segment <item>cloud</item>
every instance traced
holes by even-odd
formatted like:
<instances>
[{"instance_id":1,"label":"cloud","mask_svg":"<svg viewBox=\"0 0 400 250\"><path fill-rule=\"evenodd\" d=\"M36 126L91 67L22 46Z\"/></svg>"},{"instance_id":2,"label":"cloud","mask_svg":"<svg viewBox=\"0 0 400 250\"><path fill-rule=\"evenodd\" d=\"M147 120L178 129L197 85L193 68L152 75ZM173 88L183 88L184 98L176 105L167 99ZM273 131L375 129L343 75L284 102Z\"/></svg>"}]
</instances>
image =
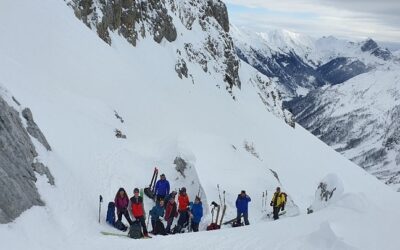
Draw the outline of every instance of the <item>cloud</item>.
<instances>
[{"instance_id":1,"label":"cloud","mask_svg":"<svg viewBox=\"0 0 400 250\"><path fill-rule=\"evenodd\" d=\"M258 31L261 31L266 28L282 28L308 34L314 36L333 35L341 37L349 37L362 39L368 37L395 42L400 42L400 0L383 0L379 1L367 0L272 0L225 0L228 4L231 22L239 26L245 26Z\"/></svg>"}]
</instances>

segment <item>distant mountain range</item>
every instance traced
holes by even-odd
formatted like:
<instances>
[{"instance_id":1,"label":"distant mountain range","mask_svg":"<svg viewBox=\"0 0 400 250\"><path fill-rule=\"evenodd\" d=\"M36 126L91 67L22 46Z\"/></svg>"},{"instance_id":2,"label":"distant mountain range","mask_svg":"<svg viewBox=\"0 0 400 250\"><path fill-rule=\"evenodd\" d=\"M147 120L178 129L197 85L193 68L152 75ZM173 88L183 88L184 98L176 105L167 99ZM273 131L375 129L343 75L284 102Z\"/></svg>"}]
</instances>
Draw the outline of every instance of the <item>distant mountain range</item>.
<instances>
[{"instance_id":1,"label":"distant mountain range","mask_svg":"<svg viewBox=\"0 0 400 250\"><path fill-rule=\"evenodd\" d=\"M336 38L332 36L316 39L303 35L284 30L277 30L266 33L254 33L237 29L233 26L232 33L238 56L245 62L251 65L265 75L275 80L285 101L285 105L295 116L297 122L332 147L388 184L392 185L400 191L400 119L400 51L392 53L389 49L382 47L372 39L356 42Z\"/></svg>"}]
</instances>

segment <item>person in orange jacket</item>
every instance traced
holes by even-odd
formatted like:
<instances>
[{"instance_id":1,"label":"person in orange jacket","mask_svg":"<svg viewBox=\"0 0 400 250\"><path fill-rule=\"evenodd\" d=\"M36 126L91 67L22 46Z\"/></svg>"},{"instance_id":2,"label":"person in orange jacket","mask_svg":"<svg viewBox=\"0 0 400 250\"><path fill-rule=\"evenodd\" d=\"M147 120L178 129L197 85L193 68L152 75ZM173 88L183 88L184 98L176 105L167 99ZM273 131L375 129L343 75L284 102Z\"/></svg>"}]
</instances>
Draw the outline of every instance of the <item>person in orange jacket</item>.
<instances>
[{"instance_id":1,"label":"person in orange jacket","mask_svg":"<svg viewBox=\"0 0 400 250\"><path fill-rule=\"evenodd\" d=\"M144 237L148 237L148 232L146 226L145 220L146 220L145 216L145 212L143 202L143 198L139 196L139 190L140 189L136 188L134 190L134 196L131 198L130 198L132 213L133 217L135 217L140 223L142 227Z\"/></svg>"},{"instance_id":2,"label":"person in orange jacket","mask_svg":"<svg viewBox=\"0 0 400 250\"><path fill-rule=\"evenodd\" d=\"M178 224L179 226L184 227L184 225L188 223L189 217L189 197L186 192L186 188L184 187L182 187L179 192L178 201L178 211L179 215Z\"/></svg>"}]
</instances>

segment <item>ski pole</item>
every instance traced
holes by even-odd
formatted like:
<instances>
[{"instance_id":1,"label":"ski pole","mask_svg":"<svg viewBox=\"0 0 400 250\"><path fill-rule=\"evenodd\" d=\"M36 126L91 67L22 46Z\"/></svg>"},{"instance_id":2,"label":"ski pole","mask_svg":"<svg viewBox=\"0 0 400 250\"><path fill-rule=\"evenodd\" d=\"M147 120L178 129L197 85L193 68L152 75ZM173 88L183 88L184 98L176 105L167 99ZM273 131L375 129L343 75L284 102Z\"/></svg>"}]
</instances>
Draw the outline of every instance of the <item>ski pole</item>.
<instances>
[{"instance_id":1,"label":"ski pole","mask_svg":"<svg viewBox=\"0 0 400 250\"><path fill-rule=\"evenodd\" d=\"M147 222L147 231L149 229L150 215L150 210L148 215ZM153 228L152 230L154 230Z\"/></svg>"},{"instance_id":2,"label":"ski pole","mask_svg":"<svg viewBox=\"0 0 400 250\"><path fill-rule=\"evenodd\" d=\"M264 191L262 194L262 205L261 203L262 207L262 211L261 209L262 213L264 210L264 205L265 203L264 198L265 200Z\"/></svg>"},{"instance_id":3,"label":"ski pole","mask_svg":"<svg viewBox=\"0 0 400 250\"><path fill-rule=\"evenodd\" d=\"M101 221L101 203L103 202L103 198L101 194L99 197L99 219L98 220L100 224Z\"/></svg>"},{"instance_id":4,"label":"ski pole","mask_svg":"<svg viewBox=\"0 0 400 250\"><path fill-rule=\"evenodd\" d=\"M222 205L222 201L221 197L219 184L217 184L218 193L219 195L220 205Z\"/></svg>"}]
</instances>

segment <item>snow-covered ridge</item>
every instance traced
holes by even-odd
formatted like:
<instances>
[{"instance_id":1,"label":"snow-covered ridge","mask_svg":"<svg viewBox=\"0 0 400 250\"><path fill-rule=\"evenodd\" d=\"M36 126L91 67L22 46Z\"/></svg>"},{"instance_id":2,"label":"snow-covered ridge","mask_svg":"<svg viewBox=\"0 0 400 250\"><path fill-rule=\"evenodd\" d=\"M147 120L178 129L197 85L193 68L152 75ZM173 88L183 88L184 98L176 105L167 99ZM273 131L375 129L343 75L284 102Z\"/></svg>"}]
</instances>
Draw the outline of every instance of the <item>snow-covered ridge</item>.
<instances>
[{"instance_id":1,"label":"snow-covered ridge","mask_svg":"<svg viewBox=\"0 0 400 250\"><path fill-rule=\"evenodd\" d=\"M259 34L231 27L231 31L239 57L258 70L276 81L284 100L291 100L284 105L296 115L299 123L335 149L388 184L392 185L398 190L400 161L396 153L398 143L397 136L399 128L393 120L397 118L399 63L396 54L380 46L373 39L357 42L340 39L330 36L314 40L301 35L284 31L274 31L264 34Z\"/></svg>"},{"instance_id":2,"label":"snow-covered ridge","mask_svg":"<svg viewBox=\"0 0 400 250\"><path fill-rule=\"evenodd\" d=\"M33 207L10 224L0 225L1 246L6 249L59 250L72 249L263 249L267 247L278 249L384 249L395 250L400 243L397 234L400 200L389 188L366 173L298 126L294 130L265 108L274 108L274 103L264 104L262 100L273 93L276 82L258 75L255 71L247 71L245 65L239 69L242 82L241 90L234 93L236 101L225 90L222 79L205 72L200 65L192 64L191 73L195 78L195 85L189 77L180 79L174 67L176 61L175 44L168 42L155 43L153 37L145 37L134 47L127 40L116 33L110 31L111 47L78 20L63 1L45 0L0 1L0 9L7 9L0 17L0 32L5 35L0 40L0 82L23 103L31 108L38 126L43 130L53 150L44 154L42 158L48 165L56 180L56 186L49 185L46 179L39 176L36 185L47 207ZM101 204L101 224L98 223L99 194L103 195L105 202L111 201L119 187L124 186L131 196L134 187L146 187L149 183L152 171L155 166L165 173L173 189L186 186L192 199L201 185L205 214L199 232L137 241L126 238L103 236L99 231L114 231L104 221L107 204ZM234 229L227 227L210 233L203 230L211 221L207 201L218 201L217 183L226 192L227 212L226 218L232 219L236 215L235 200L239 191L245 189L252 199L249 205L250 226ZM297 216L273 222L264 215L272 209L262 201L262 192L268 191L268 202L276 185L280 185L297 207ZM340 181L326 184L341 183L331 202L311 215L306 215L306 209L317 200L316 191L321 182L329 181L332 173ZM186 179L177 171L174 160L179 156L187 161ZM123 139L115 137L115 129L121 130L128 138ZM149 210L154 203L145 198L145 209ZM124 119L123 123L115 115L115 111Z\"/></svg>"},{"instance_id":3,"label":"snow-covered ridge","mask_svg":"<svg viewBox=\"0 0 400 250\"><path fill-rule=\"evenodd\" d=\"M290 104L298 122L325 142L365 169L400 192L400 156L399 152L400 146L399 108L400 94L400 66L395 63L390 66L384 66L364 74L357 76L342 84L323 88L313 91L304 98L297 100Z\"/></svg>"},{"instance_id":4,"label":"snow-covered ridge","mask_svg":"<svg viewBox=\"0 0 400 250\"><path fill-rule=\"evenodd\" d=\"M315 39L308 36L284 30L273 30L266 33L257 33L231 26L231 32L238 56L243 60L265 75L271 78L277 78L283 95L286 100L303 95L308 92L326 84L336 84L341 83L355 76L366 72L379 66L392 62L395 58L389 50L380 47L376 42L371 39L359 42L354 42L336 38L332 36Z\"/></svg>"}]
</instances>

